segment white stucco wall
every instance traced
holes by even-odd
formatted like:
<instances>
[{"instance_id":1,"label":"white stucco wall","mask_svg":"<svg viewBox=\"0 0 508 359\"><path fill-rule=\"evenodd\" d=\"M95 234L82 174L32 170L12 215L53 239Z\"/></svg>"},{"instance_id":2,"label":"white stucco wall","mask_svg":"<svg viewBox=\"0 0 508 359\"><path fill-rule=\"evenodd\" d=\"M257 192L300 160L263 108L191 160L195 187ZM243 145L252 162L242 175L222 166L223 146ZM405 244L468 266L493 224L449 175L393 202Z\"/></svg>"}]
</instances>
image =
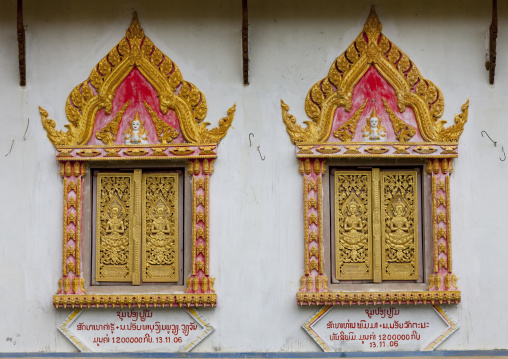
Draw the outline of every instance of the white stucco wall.
<instances>
[{"instance_id":1,"label":"white stucco wall","mask_svg":"<svg viewBox=\"0 0 508 359\"><path fill-rule=\"evenodd\" d=\"M280 98L284 99L300 122L307 119L302 104L311 85L326 75L332 62L356 38L369 12L371 1L284 1L254 0L249 2L250 44L250 86L242 86L241 37L241 3L237 1L213 1L195 0L183 2L143 1L48 1L24 0L24 19L26 27L27 88L19 88L15 1L0 1L0 123L0 155L2 199L0 206L0 318L0 352L75 352L75 347L55 329L72 310L55 309L50 305L61 272L62 186L54 149L41 126L38 106L43 106L61 129L66 122L64 103L72 88L88 77L93 66L123 37L135 9L147 36L178 65L185 79L195 84L207 97L209 121L215 125L233 103L238 104L233 126L221 143L211 184L211 273L217 277L218 308L200 310L217 330L194 350L199 352L270 351L321 351L300 326L318 309L296 306L296 296L303 267L301 178L293 148L281 119ZM409 55L424 75L442 89L446 105L444 118L451 121L466 99L470 98L469 119L461 139L460 158L454 161L455 171L452 176L452 222L454 271L458 276L462 303L444 308L459 322L460 329L438 348L444 350L508 349L506 256L508 243L504 224L508 215L508 192L505 184L508 173L508 162L501 162L503 145L508 152L508 65L508 5L499 3L498 63L495 86L489 85L485 68L486 36L490 22L490 3L481 1L374 1L385 35ZM497 147L479 134L484 129L499 143ZM249 147L249 132L255 135ZM262 162L256 146L266 158Z\"/></svg>"}]
</instances>

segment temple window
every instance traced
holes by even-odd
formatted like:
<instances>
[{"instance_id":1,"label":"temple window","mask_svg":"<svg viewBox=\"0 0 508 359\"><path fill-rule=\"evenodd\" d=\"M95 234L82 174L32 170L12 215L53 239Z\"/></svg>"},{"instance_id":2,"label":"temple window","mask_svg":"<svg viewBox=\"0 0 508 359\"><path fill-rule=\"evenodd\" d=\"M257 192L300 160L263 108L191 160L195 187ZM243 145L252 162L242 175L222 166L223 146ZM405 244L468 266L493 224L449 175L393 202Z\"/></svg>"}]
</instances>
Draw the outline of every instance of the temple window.
<instances>
[{"instance_id":1,"label":"temple window","mask_svg":"<svg viewBox=\"0 0 508 359\"><path fill-rule=\"evenodd\" d=\"M349 47L332 63L327 76L312 85L305 100L305 112L310 119L303 128L289 112L289 106L281 100L282 116L292 143L296 146L296 155L303 180L303 211L304 273L301 277L297 302L302 305L387 304L459 303L460 295L452 265L450 176L453 170L452 160L458 157L458 142L468 115L469 100L464 104L451 127L443 127L444 98L442 92L433 82L424 78L412 60L382 33L382 26L373 8L361 32Z\"/></svg>"},{"instance_id":2,"label":"temple window","mask_svg":"<svg viewBox=\"0 0 508 359\"><path fill-rule=\"evenodd\" d=\"M56 125L45 110L40 108L42 124L57 152L56 159L60 162L64 196L62 272L57 293L53 297L53 304L58 308L72 307L159 306L214 306L217 302L213 277L210 272L210 177L213 173L219 143L230 128L236 107L231 107L216 128L209 129L206 121L207 105L204 94L193 84L184 79L178 67L168 56L161 52L145 34L135 14L125 36L92 70L89 77L72 90L66 102L67 132L56 130Z\"/></svg>"},{"instance_id":3,"label":"temple window","mask_svg":"<svg viewBox=\"0 0 508 359\"><path fill-rule=\"evenodd\" d=\"M92 285L118 284L127 284L138 285L150 283L170 283L183 285L183 208L180 204L183 199L183 170L171 172L162 172L150 170L136 169L113 172L93 170L93 184L95 220L92 236L93 249L92 262Z\"/></svg>"},{"instance_id":4,"label":"temple window","mask_svg":"<svg viewBox=\"0 0 508 359\"><path fill-rule=\"evenodd\" d=\"M378 283L389 281L423 282L424 271L423 246L423 233L419 217L421 213L422 197L421 168L390 167L372 168L361 167L352 169L334 168L330 169L330 201L333 218L330 222L333 253L332 260L332 283L359 281Z\"/></svg>"}]
</instances>

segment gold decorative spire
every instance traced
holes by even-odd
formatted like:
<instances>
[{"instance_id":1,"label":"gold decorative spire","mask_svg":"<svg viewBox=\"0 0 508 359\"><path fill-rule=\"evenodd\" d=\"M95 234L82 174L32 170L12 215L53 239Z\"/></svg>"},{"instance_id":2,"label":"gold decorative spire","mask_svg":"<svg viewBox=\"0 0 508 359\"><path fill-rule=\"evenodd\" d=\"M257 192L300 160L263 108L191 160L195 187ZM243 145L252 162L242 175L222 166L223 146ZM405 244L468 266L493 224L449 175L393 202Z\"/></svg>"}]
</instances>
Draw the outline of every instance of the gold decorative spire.
<instances>
[{"instance_id":1,"label":"gold decorative spire","mask_svg":"<svg viewBox=\"0 0 508 359\"><path fill-rule=\"evenodd\" d=\"M371 7L370 13L364 25L363 29L366 34L368 38L368 44L372 43L377 44L377 41L382 31L382 25L375 11L374 4Z\"/></svg>"},{"instance_id":2,"label":"gold decorative spire","mask_svg":"<svg viewBox=\"0 0 508 359\"><path fill-rule=\"evenodd\" d=\"M126 31L126 37L130 39L137 40L142 40L145 35L140 23L138 19L137 12L133 12L132 19L131 23L129 27Z\"/></svg>"}]
</instances>

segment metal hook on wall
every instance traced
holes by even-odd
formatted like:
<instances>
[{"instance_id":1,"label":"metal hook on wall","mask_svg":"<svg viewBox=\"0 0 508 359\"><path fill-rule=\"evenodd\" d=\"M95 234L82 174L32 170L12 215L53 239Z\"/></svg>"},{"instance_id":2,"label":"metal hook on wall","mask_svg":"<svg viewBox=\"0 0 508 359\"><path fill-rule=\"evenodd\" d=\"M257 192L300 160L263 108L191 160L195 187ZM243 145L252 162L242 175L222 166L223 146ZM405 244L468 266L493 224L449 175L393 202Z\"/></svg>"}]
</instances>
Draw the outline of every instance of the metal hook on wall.
<instances>
[{"instance_id":1,"label":"metal hook on wall","mask_svg":"<svg viewBox=\"0 0 508 359\"><path fill-rule=\"evenodd\" d=\"M491 139L487 132L486 131L482 131L481 134L483 138L484 136L483 134L485 133L488 138L493 142L495 147L497 146L497 142Z\"/></svg>"},{"instance_id":2,"label":"metal hook on wall","mask_svg":"<svg viewBox=\"0 0 508 359\"><path fill-rule=\"evenodd\" d=\"M254 136L254 134L253 133L249 133L249 138L250 146L252 146L251 139L251 134L253 138Z\"/></svg>"},{"instance_id":3,"label":"metal hook on wall","mask_svg":"<svg viewBox=\"0 0 508 359\"><path fill-rule=\"evenodd\" d=\"M264 161L266 157L262 156L261 152L260 151L260 146L257 146L258 151L262 161Z\"/></svg>"},{"instance_id":4,"label":"metal hook on wall","mask_svg":"<svg viewBox=\"0 0 508 359\"><path fill-rule=\"evenodd\" d=\"M497 146L497 141L492 140L486 131L482 131L481 134L483 138L484 136L484 132L485 134L493 143L496 148ZM504 159L500 158L502 157L498 158L502 161L505 161L507 158L506 154L504 150L504 146L502 146L502 150L504 157Z\"/></svg>"}]
</instances>

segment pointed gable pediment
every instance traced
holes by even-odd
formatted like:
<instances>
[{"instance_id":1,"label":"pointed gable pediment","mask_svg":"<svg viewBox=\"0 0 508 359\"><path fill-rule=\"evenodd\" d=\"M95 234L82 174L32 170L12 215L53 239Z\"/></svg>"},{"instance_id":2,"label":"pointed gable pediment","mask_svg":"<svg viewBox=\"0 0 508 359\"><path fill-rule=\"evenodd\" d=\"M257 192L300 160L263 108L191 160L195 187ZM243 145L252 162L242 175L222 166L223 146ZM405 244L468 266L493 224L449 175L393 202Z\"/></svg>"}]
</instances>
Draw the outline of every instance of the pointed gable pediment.
<instances>
[{"instance_id":1,"label":"pointed gable pediment","mask_svg":"<svg viewBox=\"0 0 508 359\"><path fill-rule=\"evenodd\" d=\"M455 117L455 124L448 128L443 126L446 121L441 118L444 111L444 98L440 89L431 81L424 78L412 60L382 33L382 25L373 7L361 32L345 51L332 64L327 76L314 84L309 91L305 100L305 111L310 120L304 121L306 128L300 126L289 112L289 107L281 100L283 119L292 142L297 144L367 142L389 143L404 142L457 144L467 120L469 101L462 106L462 113ZM375 110L377 128L372 128L370 121Z\"/></svg>"}]
</instances>

